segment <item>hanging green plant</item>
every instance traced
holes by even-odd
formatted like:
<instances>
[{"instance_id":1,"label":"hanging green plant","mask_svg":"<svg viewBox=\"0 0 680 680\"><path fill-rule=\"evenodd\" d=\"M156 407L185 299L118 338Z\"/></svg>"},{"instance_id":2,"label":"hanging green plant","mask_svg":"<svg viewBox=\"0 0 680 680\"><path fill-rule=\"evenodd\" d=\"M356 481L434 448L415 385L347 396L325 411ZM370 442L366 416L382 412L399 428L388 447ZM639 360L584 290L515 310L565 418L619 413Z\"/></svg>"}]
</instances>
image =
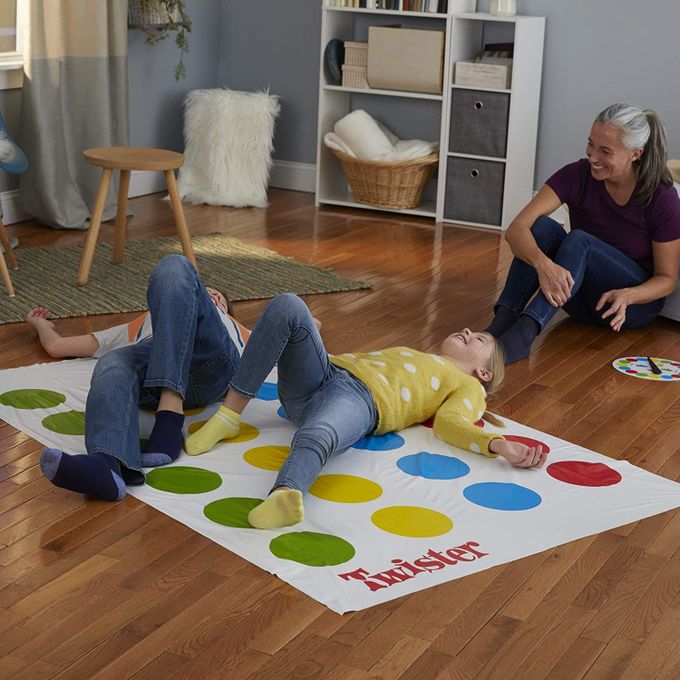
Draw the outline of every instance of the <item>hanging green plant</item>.
<instances>
[{"instance_id":1,"label":"hanging green plant","mask_svg":"<svg viewBox=\"0 0 680 680\"><path fill-rule=\"evenodd\" d=\"M128 0L128 27L133 28L140 28L146 35L146 43L152 45L173 35L175 44L179 50L180 54L179 60L174 69L174 75L176 82L186 76L186 68L183 61L184 55L188 53L189 49L187 34L191 32L192 24L186 10L185 0Z\"/></svg>"}]
</instances>

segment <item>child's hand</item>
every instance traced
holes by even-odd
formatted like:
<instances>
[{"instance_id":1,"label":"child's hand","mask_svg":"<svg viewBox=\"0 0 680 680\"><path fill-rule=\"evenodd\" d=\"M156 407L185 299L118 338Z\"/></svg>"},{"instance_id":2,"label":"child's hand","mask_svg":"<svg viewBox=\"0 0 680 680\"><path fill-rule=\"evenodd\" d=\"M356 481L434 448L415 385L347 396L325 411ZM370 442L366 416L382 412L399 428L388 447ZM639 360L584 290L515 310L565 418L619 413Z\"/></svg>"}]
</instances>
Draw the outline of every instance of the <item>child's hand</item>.
<instances>
[{"instance_id":1,"label":"child's hand","mask_svg":"<svg viewBox=\"0 0 680 680\"><path fill-rule=\"evenodd\" d=\"M489 446L490 451L498 454L504 458L510 463L515 466L523 468L539 468L544 465L546 458L546 454L540 445L530 447L519 442L514 442L503 439L494 439Z\"/></svg>"},{"instance_id":2,"label":"child's hand","mask_svg":"<svg viewBox=\"0 0 680 680\"><path fill-rule=\"evenodd\" d=\"M30 310L25 320L36 329L41 325L45 326L46 325L54 329L54 324L46 318L49 314L49 309L42 307L37 307Z\"/></svg>"}]
</instances>

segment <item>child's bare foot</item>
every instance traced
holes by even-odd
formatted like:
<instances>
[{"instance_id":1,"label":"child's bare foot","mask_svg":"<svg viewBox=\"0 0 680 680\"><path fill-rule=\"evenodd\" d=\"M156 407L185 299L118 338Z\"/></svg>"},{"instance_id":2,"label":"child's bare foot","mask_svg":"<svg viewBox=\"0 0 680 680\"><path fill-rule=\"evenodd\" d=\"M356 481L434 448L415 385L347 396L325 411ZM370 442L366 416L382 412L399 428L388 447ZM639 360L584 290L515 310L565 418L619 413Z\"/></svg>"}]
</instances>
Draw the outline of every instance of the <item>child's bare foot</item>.
<instances>
[{"instance_id":1,"label":"child's bare foot","mask_svg":"<svg viewBox=\"0 0 680 680\"><path fill-rule=\"evenodd\" d=\"M26 318L26 321L37 330L46 327L51 329L55 329L55 324L46 318L49 314L49 310L43 307L37 307L30 310Z\"/></svg>"}]
</instances>

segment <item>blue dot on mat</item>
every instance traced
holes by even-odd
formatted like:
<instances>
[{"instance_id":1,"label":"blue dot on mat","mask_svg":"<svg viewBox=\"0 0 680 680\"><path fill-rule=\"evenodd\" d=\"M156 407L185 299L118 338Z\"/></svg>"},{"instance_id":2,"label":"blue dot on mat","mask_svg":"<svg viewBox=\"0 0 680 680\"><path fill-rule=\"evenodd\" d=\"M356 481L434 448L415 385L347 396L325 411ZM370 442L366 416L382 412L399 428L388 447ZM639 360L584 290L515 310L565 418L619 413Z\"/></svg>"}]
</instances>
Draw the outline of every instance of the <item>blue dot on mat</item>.
<instances>
[{"instance_id":1,"label":"blue dot on mat","mask_svg":"<svg viewBox=\"0 0 680 680\"><path fill-rule=\"evenodd\" d=\"M401 458L397 461L397 466L404 472L410 475L427 479L439 479L443 480L456 479L469 474L470 470L469 466L459 459L454 457L431 453L423 451L416 454L405 456Z\"/></svg>"},{"instance_id":2,"label":"blue dot on mat","mask_svg":"<svg viewBox=\"0 0 680 680\"><path fill-rule=\"evenodd\" d=\"M528 488L513 483L485 482L471 485L464 489L463 494L466 499L475 504L489 509L509 511L527 510L537 507L542 501L541 496Z\"/></svg>"},{"instance_id":3,"label":"blue dot on mat","mask_svg":"<svg viewBox=\"0 0 680 680\"><path fill-rule=\"evenodd\" d=\"M277 410L277 414L283 419L289 421L290 421L290 419L287 414L283 406L280 406Z\"/></svg>"},{"instance_id":4,"label":"blue dot on mat","mask_svg":"<svg viewBox=\"0 0 680 680\"><path fill-rule=\"evenodd\" d=\"M270 401L277 400L278 396L277 385L274 383L270 383L264 382L258 391L256 397L261 400Z\"/></svg>"},{"instance_id":5,"label":"blue dot on mat","mask_svg":"<svg viewBox=\"0 0 680 680\"><path fill-rule=\"evenodd\" d=\"M364 437L353 444L353 448L362 450L373 451L384 451L398 449L404 445L404 439L398 434L392 432L381 435L369 436Z\"/></svg>"}]
</instances>

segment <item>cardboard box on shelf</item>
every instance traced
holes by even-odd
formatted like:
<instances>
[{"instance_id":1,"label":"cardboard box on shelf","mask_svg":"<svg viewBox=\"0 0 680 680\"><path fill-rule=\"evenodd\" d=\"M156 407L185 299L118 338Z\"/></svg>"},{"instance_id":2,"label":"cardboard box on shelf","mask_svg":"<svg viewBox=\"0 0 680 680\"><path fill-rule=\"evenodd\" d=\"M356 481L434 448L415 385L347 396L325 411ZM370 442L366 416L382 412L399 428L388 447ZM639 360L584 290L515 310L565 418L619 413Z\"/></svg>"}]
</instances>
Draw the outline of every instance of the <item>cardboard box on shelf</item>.
<instances>
[{"instance_id":1,"label":"cardboard box on shelf","mask_svg":"<svg viewBox=\"0 0 680 680\"><path fill-rule=\"evenodd\" d=\"M367 75L369 86L373 88L440 94L442 90L445 33L441 31L408 29L376 26L370 26L368 34L368 64Z\"/></svg>"},{"instance_id":2,"label":"cardboard box on shelf","mask_svg":"<svg viewBox=\"0 0 680 680\"><path fill-rule=\"evenodd\" d=\"M494 58L479 62L461 61L456 62L455 67L454 84L462 86L479 87L502 89L510 89L512 76L512 59Z\"/></svg>"}]
</instances>

